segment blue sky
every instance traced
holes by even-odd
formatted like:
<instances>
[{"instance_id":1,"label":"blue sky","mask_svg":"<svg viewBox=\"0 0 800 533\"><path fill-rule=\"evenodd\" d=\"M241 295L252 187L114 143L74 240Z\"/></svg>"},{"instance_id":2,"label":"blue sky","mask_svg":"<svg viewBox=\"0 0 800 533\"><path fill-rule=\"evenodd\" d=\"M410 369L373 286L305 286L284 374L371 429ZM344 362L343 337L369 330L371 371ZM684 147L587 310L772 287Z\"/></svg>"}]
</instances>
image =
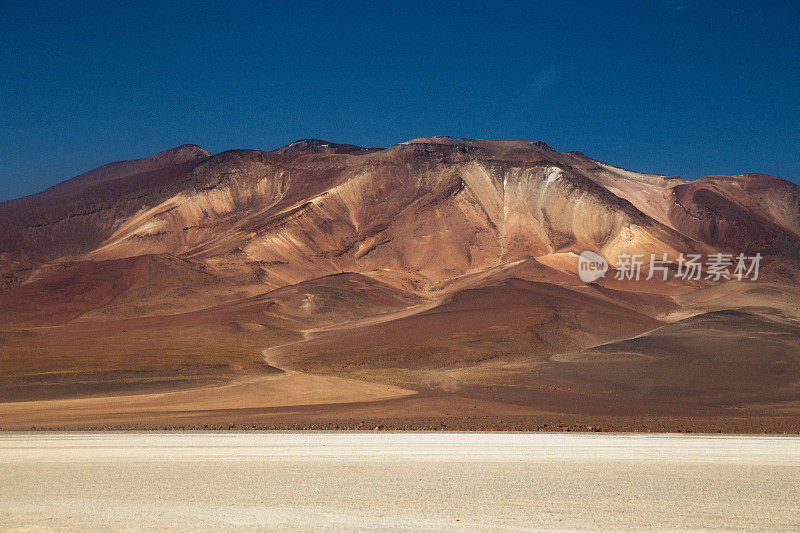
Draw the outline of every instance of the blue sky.
<instances>
[{"instance_id":1,"label":"blue sky","mask_svg":"<svg viewBox=\"0 0 800 533\"><path fill-rule=\"evenodd\" d=\"M369 146L386 146L415 137L438 135L460 137L544 140L560 151L575 150L625 168L694 178L715 173L765 172L800 181L800 2L697 2L686 0L642 2L361 2L199 3L35 3L0 0L0 200L28 194L110 161L142 157L179 144L195 143L213 152L234 148L271 149L306 136Z\"/></svg>"}]
</instances>

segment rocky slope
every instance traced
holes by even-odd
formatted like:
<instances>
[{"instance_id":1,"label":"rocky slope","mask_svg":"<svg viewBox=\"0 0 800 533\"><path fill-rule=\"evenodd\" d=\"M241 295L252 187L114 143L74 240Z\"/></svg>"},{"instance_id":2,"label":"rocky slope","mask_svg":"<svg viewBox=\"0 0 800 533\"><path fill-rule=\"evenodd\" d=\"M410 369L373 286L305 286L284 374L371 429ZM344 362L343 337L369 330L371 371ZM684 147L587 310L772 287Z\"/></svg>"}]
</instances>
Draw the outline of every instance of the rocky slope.
<instances>
[{"instance_id":1,"label":"rocky slope","mask_svg":"<svg viewBox=\"0 0 800 533\"><path fill-rule=\"evenodd\" d=\"M594 250L614 264L621 253L667 253L672 258L681 252L761 252L774 258L790 277L800 249L799 187L777 178L765 176L711 177L692 182L661 176L639 174L594 161L577 152L559 153L542 142L464 140L439 137L413 140L380 150L307 140L270 152L235 150L213 155L189 144L140 160L112 164L79 176L36 195L0 204L2 273L7 284L24 283L53 261L113 260L148 254L170 254L203 264L218 276L242 283L249 280L277 287L336 272L388 270L404 274L415 288L526 257Z\"/></svg>"}]
</instances>

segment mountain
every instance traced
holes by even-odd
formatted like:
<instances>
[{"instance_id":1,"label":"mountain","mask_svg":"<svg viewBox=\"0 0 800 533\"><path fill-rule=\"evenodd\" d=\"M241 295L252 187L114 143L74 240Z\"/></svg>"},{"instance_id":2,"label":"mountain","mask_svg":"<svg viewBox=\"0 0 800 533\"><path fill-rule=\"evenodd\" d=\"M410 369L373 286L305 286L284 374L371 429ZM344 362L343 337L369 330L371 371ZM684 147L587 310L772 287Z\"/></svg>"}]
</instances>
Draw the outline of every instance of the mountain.
<instances>
[{"instance_id":1,"label":"mountain","mask_svg":"<svg viewBox=\"0 0 800 533\"><path fill-rule=\"evenodd\" d=\"M272 151L234 150L213 154L188 144L142 159L109 164L27 197L0 204L0 393L0 426L118 424L128 427L136 417L123 407L135 403L151 424L182 425L203 420L240 422L251 415L262 424L278 424L247 391L263 380L275 394L300 393L303 407L292 420L355 420L371 416L417 427L421 420L446 414L462 421L506 413L529 425L551 412L573 417L612 417L609 428L657 411L674 425L688 416L714 427L745 429L757 419L769 428L800 427L800 387L797 342L800 337L800 186L767 175L711 176L693 181L626 170L574 152L559 152L542 141L502 141L428 137L380 149L305 139ZM762 254L758 280L625 279L624 257L635 254L677 261L682 254ZM577 277L579 254L594 251L611 266L606 276L586 285ZM165 398L200 392L202 409L174 414ZM23 423L20 400L42 403ZM74 418L81 401L94 416ZM227 413L209 412L209 405L226 405Z\"/></svg>"}]
</instances>

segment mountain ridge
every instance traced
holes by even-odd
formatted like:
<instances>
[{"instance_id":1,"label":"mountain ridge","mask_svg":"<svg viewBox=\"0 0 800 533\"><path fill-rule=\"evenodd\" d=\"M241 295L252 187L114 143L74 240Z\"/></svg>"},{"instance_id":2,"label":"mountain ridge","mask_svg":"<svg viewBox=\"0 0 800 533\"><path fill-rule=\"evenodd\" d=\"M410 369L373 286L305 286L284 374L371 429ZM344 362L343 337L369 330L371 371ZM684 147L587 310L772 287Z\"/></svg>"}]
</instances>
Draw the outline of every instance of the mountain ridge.
<instances>
[{"instance_id":1,"label":"mountain ridge","mask_svg":"<svg viewBox=\"0 0 800 533\"><path fill-rule=\"evenodd\" d=\"M591 249L615 264L615 254L632 252L653 253L706 252L715 247L729 252L743 231L761 235L754 242L774 254L786 249L791 260L800 232L800 217L794 212L800 188L782 179L753 174L731 177L713 176L690 182L660 175L635 173L571 152L559 153L542 141L495 141L430 137L399 143L383 150L305 139L272 151L233 150L212 154L195 145L182 145L142 159L108 164L26 198L0 203L0 219L13 229L0 232L0 256L5 262L27 261L31 267L55 258L71 245L79 255L103 259L150 253L209 255L208 247L225 235L253 261L280 263L291 259L285 254L268 253L260 236L274 228L274 238L293 239L305 252L294 253L296 262L328 256L329 272L308 272L320 275L350 268L389 242L399 243L402 237L390 235L397 223L414 225L434 215L456 217L448 223L471 232L482 244L439 243L450 252L458 272L481 266L472 255L494 249L500 263L522 256ZM396 254L409 255L408 242L385 262L406 263ZM756 211L762 223L753 223L745 213ZM412 271L425 266L411 264L396 265ZM734 221L718 214L723 204ZM335 228L326 236L315 227ZM40 253L50 241L53 253ZM751 200L754 193L773 197ZM494 235L493 244L486 241L487 232ZM413 220L405 214L421 210ZM31 250L30 258L15 252ZM367 261L374 268L382 260ZM309 279L295 276L284 281ZM335 259L350 255L351 261Z\"/></svg>"}]
</instances>

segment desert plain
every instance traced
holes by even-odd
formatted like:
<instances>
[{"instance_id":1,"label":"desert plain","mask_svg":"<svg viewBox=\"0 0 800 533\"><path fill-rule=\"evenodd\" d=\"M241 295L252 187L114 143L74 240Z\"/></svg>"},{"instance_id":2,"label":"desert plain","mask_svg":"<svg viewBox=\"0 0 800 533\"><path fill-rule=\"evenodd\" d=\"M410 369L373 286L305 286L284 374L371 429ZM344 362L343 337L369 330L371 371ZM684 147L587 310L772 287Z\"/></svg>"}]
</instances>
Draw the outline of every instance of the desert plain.
<instances>
[{"instance_id":1,"label":"desert plain","mask_svg":"<svg viewBox=\"0 0 800 533\"><path fill-rule=\"evenodd\" d=\"M294 531L301 530L380 531L683 530L793 531L800 527L800 496L796 489L800 471L800 443L796 436L742 436L409 432L151 432L60 433L29 432L0 435L0 527L6 530L70 531L95 530L199 531Z\"/></svg>"}]
</instances>

